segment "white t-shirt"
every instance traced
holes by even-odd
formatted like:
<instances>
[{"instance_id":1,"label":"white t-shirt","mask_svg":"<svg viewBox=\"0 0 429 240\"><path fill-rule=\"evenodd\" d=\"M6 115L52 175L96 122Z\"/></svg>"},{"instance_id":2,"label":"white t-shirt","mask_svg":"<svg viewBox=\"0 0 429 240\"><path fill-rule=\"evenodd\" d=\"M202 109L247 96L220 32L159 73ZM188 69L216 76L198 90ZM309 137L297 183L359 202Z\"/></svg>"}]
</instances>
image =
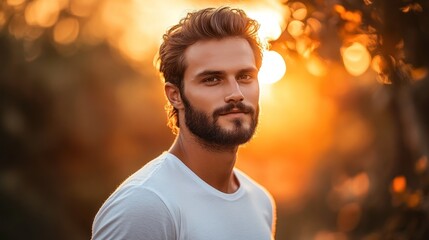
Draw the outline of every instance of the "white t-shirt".
<instances>
[{"instance_id":1,"label":"white t-shirt","mask_svg":"<svg viewBox=\"0 0 429 240\"><path fill-rule=\"evenodd\" d=\"M144 166L121 184L117 189L106 201L100 209L95 218L92 230L92 238L96 240L103 239L136 239L159 240L267 240L274 239L273 232L275 221L275 209L274 202L268 192L239 170L233 169L240 184L239 189L230 195L217 190L202 180L176 157L168 152L164 153Z\"/></svg>"}]
</instances>

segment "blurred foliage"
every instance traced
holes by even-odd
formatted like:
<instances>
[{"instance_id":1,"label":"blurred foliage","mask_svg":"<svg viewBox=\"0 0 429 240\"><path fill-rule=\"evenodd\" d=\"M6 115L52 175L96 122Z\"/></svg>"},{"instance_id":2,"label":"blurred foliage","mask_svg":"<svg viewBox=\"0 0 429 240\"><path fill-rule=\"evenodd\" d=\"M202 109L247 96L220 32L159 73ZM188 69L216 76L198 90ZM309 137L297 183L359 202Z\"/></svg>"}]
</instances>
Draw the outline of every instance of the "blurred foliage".
<instances>
[{"instance_id":1,"label":"blurred foliage","mask_svg":"<svg viewBox=\"0 0 429 240\"><path fill-rule=\"evenodd\" d=\"M0 110L1 118L0 139L1 183L0 188L1 216L0 239L87 239L92 217L99 205L99 200L112 190L105 187L115 185L121 180L114 174L118 170L109 163L105 148L115 125L118 113L114 90L122 79L140 78L127 64L112 55L108 47L103 45L78 51L71 56L63 56L52 46L48 35L40 37L40 55L32 61L27 60L25 54L25 43L15 39L3 31L0 37Z\"/></svg>"},{"instance_id":2,"label":"blurred foliage","mask_svg":"<svg viewBox=\"0 0 429 240\"><path fill-rule=\"evenodd\" d=\"M429 32L428 17L429 1L396 0L372 0L322 1L313 1L290 1L286 3L293 10L299 4L304 3L308 11L307 17L303 20L303 28L310 27L309 31L297 38L288 28L277 41L272 42L273 48L299 59L309 59L311 55L320 56L326 62L338 62L342 60L342 47L353 42L360 42L368 48L373 59L372 66L380 83L376 85L361 85L341 95L338 99L341 116L335 121L334 143L321 159L321 164L314 178L313 189L307 201L298 211L287 209L283 212L287 220L281 223L280 229L288 229L285 234L293 239L429 239L429 177L428 173L429 129L429 75ZM308 40L310 52L301 50L296 47L303 38ZM341 136L349 134L355 137L351 144L358 145L350 148ZM313 27L312 21L308 19L316 19L321 22L317 29ZM361 139L370 139L362 144ZM359 125L356 131L349 131Z\"/></svg>"},{"instance_id":3,"label":"blurred foliage","mask_svg":"<svg viewBox=\"0 0 429 240\"><path fill-rule=\"evenodd\" d=\"M89 239L92 220L101 203L128 174L145 163L135 158L149 159L162 150L170 138L164 123L163 103L154 100L150 92L159 81L153 71L141 72L126 61L118 51L101 39L96 42L87 40L82 33L69 41L59 41L55 37L55 30L61 20L73 18L84 26L90 17L73 15L72 5L63 4L68 1L8 1L0 2L0 210L0 239ZM143 95L142 115L151 115L163 119L152 124L142 121L136 123L132 119L142 120L138 115L129 116L127 108L134 106L122 101L124 93L128 96ZM40 22L33 24L28 20L27 13L31 3L40 5L56 20L49 23L49 18L39 14ZM124 91L137 85L146 90L142 92ZM154 126L160 138L152 138ZM137 123L141 131L132 133ZM128 151L139 153L132 155L121 154ZM73 1L86 5L85 1Z\"/></svg>"},{"instance_id":4,"label":"blurred foliage","mask_svg":"<svg viewBox=\"0 0 429 240\"><path fill-rule=\"evenodd\" d=\"M118 11L120 4L114 1L48 0L3 0L0 6L0 239L85 239L89 237L92 220L100 205L123 179L169 145L173 137L165 125L166 119L163 110L162 87L150 61L151 57L141 57L147 52L138 47L146 43L125 41L136 48L121 44L118 36L127 36L127 21L122 26L118 22L127 11ZM301 65L321 81L321 90L335 100L339 114L333 121L332 141L324 153L316 159L318 163L305 197L294 207L278 202L277 239L309 239L322 240L339 239L429 239L429 176L428 172L429 140L429 26L429 1L397 0L309 0L283 2L289 13L285 15L286 27L281 36L270 43L272 48L285 56L290 74ZM366 71L352 72L343 78L338 66L347 66L345 49L357 42L369 51L372 61ZM103 11L107 6L115 11L106 16ZM281 178L276 181L277 188L284 186ZM46 15L34 10L45 8ZM132 3L124 0L123 5Z\"/></svg>"}]
</instances>

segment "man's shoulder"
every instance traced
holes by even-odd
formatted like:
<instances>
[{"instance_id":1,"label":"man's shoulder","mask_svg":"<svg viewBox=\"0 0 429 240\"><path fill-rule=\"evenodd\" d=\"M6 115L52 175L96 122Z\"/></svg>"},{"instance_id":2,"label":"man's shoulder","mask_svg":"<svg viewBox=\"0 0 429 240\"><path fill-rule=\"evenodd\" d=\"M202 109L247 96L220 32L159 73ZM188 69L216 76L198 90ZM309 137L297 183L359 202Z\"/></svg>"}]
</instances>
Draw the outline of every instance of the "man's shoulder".
<instances>
[{"instance_id":1,"label":"man's shoulder","mask_svg":"<svg viewBox=\"0 0 429 240\"><path fill-rule=\"evenodd\" d=\"M175 163L170 154L165 152L149 162L126 179L112 194L107 201L111 200L127 198L131 200L134 199L141 199L145 196L152 197L152 200L160 200L165 201L173 195L178 184L174 184L180 176L175 165Z\"/></svg>"},{"instance_id":2,"label":"man's shoulder","mask_svg":"<svg viewBox=\"0 0 429 240\"><path fill-rule=\"evenodd\" d=\"M142 167L131 175L119 185L113 193L109 197L106 201L104 205L119 204L124 204L128 206L132 206L135 202L140 206L145 206L141 203L162 202L162 198L158 192L157 192L160 179L162 179L163 172L166 164L166 154L161 154L161 155L153 159L147 163Z\"/></svg>"},{"instance_id":3,"label":"man's shoulder","mask_svg":"<svg viewBox=\"0 0 429 240\"><path fill-rule=\"evenodd\" d=\"M143 185L125 185L117 189L106 201L102 208L116 208L120 211L135 211L140 209L143 210L152 208L153 205L164 205L162 198L155 192L148 188Z\"/></svg>"},{"instance_id":4,"label":"man's shoulder","mask_svg":"<svg viewBox=\"0 0 429 240\"><path fill-rule=\"evenodd\" d=\"M142 167L127 178L117 189L126 188L150 187L152 185L161 184L158 182L162 182L164 178L167 178L171 175L167 172L171 171L171 166L168 162L169 154L164 153L153 159L147 163Z\"/></svg>"}]
</instances>

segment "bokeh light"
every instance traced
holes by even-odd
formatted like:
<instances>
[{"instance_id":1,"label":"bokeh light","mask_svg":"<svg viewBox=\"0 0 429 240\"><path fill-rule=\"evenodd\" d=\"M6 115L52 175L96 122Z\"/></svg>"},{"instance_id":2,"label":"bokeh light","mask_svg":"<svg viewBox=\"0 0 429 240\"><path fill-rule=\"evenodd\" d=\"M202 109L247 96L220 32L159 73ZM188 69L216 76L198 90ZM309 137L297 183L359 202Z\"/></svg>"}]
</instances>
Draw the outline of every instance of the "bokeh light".
<instances>
[{"instance_id":1,"label":"bokeh light","mask_svg":"<svg viewBox=\"0 0 429 240\"><path fill-rule=\"evenodd\" d=\"M74 18L64 18L56 23L53 34L54 40L56 42L60 44L65 44L63 45L69 44L75 41L79 34L79 22Z\"/></svg>"},{"instance_id":2,"label":"bokeh light","mask_svg":"<svg viewBox=\"0 0 429 240\"><path fill-rule=\"evenodd\" d=\"M60 10L67 4L68 0L55 1L57 0L36 0L29 3L26 8L25 15L26 20L29 25L34 25L42 27L50 27L54 25L58 19Z\"/></svg>"},{"instance_id":3,"label":"bokeh light","mask_svg":"<svg viewBox=\"0 0 429 240\"><path fill-rule=\"evenodd\" d=\"M403 176L398 176L394 178L392 182L392 190L396 193L401 193L405 191L407 186L407 182L405 177Z\"/></svg>"},{"instance_id":4,"label":"bokeh light","mask_svg":"<svg viewBox=\"0 0 429 240\"><path fill-rule=\"evenodd\" d=\"M305 25L302 21L298 20L294 20L290 22L287 28L288 31L290 35L296 38L301 36L304 32Z\"/></svg>"},{"instance_id":5,"label":"bokeh light","mask_svg":"<svg viewBox=\"0 0 429 240\"><path fill-rule=\"evenodd\" d=\"M366 47L358 42L353 42L350 46L342 48L342 52L343 62L346 69L350 74L354 76L358 76L364 73L368 68L371 62L371 57Z\"/></svg>"},{"instance_id":6,"label":"bokeh light","mask_svg":"<svg viewBox=\"0 0 429 240\"><path fill-rule=\"evenodd\" d=\"M305 5L301 2L297 2L292 2L290 6L290 7L292 14L292 18L296 19L297 20L304 20L307 16L307 9Z\"/></svg>"}]
</instances>

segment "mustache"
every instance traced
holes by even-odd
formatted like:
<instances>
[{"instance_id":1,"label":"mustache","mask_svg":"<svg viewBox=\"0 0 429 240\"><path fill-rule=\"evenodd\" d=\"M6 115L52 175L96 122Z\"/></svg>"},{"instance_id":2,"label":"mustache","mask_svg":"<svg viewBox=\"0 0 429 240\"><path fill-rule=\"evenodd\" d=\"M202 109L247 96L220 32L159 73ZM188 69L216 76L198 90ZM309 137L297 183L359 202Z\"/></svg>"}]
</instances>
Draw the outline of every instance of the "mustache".
<instances>
[{"instance_id":1,"label":"mustache","mask_svg":"<svg viewBox=\"0 0 429 240\"><path fill-rule=\"evenodd\" d=\"M233 111L231 110L237 110L244 113L253 115L255 113L255 109L249 106L248 106L241 102L231 102L226 105L217 109L213 112L213 118L216 119L221 115L227 114L231 112Z\"/></svg>"}]
</instances>

